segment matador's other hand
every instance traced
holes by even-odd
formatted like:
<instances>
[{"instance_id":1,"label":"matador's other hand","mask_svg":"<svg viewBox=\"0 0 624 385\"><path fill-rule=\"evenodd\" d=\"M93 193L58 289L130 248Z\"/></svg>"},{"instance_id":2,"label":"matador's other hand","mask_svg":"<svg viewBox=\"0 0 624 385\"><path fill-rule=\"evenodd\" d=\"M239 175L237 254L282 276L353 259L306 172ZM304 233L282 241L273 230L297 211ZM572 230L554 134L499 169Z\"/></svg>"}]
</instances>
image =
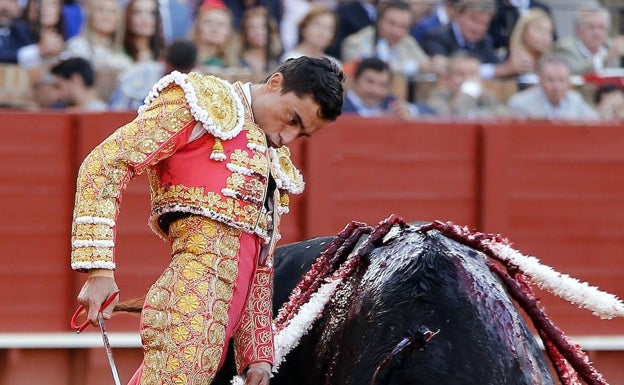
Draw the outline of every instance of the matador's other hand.
<instances>
[{"instance_id":1,"label":"matador's other hand","mask_svg":"<svg viewBox=\"0 0 624 385\"><path fill-rule=\"evenodd\" d=\"M270 364L263 362L255 363L249 365L246 376L245 381L245 385L267 385L269 384L271 368Z\"/></svg>"}]
</instances>

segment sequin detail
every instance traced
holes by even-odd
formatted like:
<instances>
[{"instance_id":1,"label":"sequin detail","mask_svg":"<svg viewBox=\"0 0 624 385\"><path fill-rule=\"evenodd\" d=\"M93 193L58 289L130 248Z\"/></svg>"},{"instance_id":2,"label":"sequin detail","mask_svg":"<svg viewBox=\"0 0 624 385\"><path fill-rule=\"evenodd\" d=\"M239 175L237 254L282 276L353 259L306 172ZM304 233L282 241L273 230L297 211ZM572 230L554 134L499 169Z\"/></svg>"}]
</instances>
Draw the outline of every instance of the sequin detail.
<instances>
[{"instance_id":1,"label":"sequin detail","mask_svg":"<svg viewBox=\"0 0 624 385\"><path fill-rule=\"evenodd\" d=\"M169 266L148 292L142 317L141 335L145 351L143 374L140 383L144 385L165 384L207 384L211 382L217 369L225 343L225 332L228 321L228 311L238 271L237 258L240 246L239 239L241 231L201 216L192 216L172 222L170 226L170 235L173 240L173 257Z\"/></svg>"}]
</instances>

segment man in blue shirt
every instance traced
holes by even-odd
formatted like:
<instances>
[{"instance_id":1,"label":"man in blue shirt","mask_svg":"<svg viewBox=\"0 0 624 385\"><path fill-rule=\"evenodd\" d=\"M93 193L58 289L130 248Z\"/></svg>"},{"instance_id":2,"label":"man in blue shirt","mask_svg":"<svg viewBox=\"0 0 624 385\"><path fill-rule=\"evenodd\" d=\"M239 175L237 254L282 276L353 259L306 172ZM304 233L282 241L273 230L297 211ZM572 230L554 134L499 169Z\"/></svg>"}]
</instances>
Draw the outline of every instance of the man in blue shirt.
<instances>
[{"instance_id":1,"label":"man in blue shirt","mask_svg":"<svg viewBox=\"0 0 624 385\"><path fill-rule=\"evenodd\" d=\"M20 13L19 0L4 0L0 2L0 63L17 63L17 53L20 48L36 42L29 30L27 23L19 18Z\"/></svg>"},{"instance_id":2,"label":"man in blue shirt","mask_svg":"<svg viewBox=\"0 0 624 385\"><path fill-rule=\"evenodd\" d=\"M382 60L375 57L361 59L356 68L352 84L346 95L342 110L345 115L349 113L367 117L371 117L390 116L405 120L410 120L423 115L434 115L435 113L431 108L423 104L416 104L410 103L392 94L391 90L392 76L393 76L387 63Z\"/></svg>"}]
</instances>

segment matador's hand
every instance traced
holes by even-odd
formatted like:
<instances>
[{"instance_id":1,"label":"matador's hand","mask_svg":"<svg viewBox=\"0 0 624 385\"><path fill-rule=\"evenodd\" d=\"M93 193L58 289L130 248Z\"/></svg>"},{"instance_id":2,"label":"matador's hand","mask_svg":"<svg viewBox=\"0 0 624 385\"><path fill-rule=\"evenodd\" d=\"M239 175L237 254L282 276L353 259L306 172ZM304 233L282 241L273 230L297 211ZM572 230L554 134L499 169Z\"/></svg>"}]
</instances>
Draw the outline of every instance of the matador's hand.
<instances>
[{"instance_id":1,"label":"matador's hand","mask_svg":"<svg viewBox=\"0 0 624 385\"><path fill-rule=\"evenodd\" d=\"M269 364L265 362L261 362L259 363L254 363L249 365L246 376L245 381L245 385L269 385L270 374L271 368Z\"/></svg>"},{"instance_id":2,"label":"matador's hand","mask_svg":"<svg viewBox=\"0 0 624 385\"><path fill-rule=\"evenodd\" d=\"M83 286L78 296L78 301L87 311L87 318L93 325L97 326L97 316L103 303L114 293L119 290L114 278L110 277L96 276L90 276ZM102 312L105 319L110 319L114 308L118 301L118 297L106 308Z\"/></svg>"}]
</instances>

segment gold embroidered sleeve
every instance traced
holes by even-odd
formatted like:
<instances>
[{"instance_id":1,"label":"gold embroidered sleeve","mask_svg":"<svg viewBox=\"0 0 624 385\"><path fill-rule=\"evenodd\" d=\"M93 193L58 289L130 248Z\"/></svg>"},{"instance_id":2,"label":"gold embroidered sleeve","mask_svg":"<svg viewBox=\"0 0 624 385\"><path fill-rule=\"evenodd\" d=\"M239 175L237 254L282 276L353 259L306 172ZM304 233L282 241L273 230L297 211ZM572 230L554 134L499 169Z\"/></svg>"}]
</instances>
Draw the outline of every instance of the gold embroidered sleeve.
<instances>
[{"instance_id":1,"label":"gold embroidered sleeve","mask_svg":"<svg viewBox=\"0 0 624 385\"><path fill-rule=\"evenodd\" d=\"M84 160L78 172L77 185L72 227L72 243L71 266L74 270L107 269L115 269L114 248L115 228L122 192L131 178L141 173L148 167L169 156L185 143L195 123L185 99L183 90L179 86L171 85L165 89L131 122L121 127L94 149Z\"/></svg>"},{"instance_id":2,"label":"gold embroidered sleeve","mask_svg":"<svg viewBox=\"0 0 624 385\"><path fill-rule=\"evenodd\" d=\"M272 263L265 266L258 266L250 290L249 299L242 317L240 327L234 336L234 345L236 362L238 373L242 373L251 363L260 362L267 362L273 365L275 352L274 351L274 339L272 327L272 305L273 283L273 270Z\"/></svg>"}]
</instances>

